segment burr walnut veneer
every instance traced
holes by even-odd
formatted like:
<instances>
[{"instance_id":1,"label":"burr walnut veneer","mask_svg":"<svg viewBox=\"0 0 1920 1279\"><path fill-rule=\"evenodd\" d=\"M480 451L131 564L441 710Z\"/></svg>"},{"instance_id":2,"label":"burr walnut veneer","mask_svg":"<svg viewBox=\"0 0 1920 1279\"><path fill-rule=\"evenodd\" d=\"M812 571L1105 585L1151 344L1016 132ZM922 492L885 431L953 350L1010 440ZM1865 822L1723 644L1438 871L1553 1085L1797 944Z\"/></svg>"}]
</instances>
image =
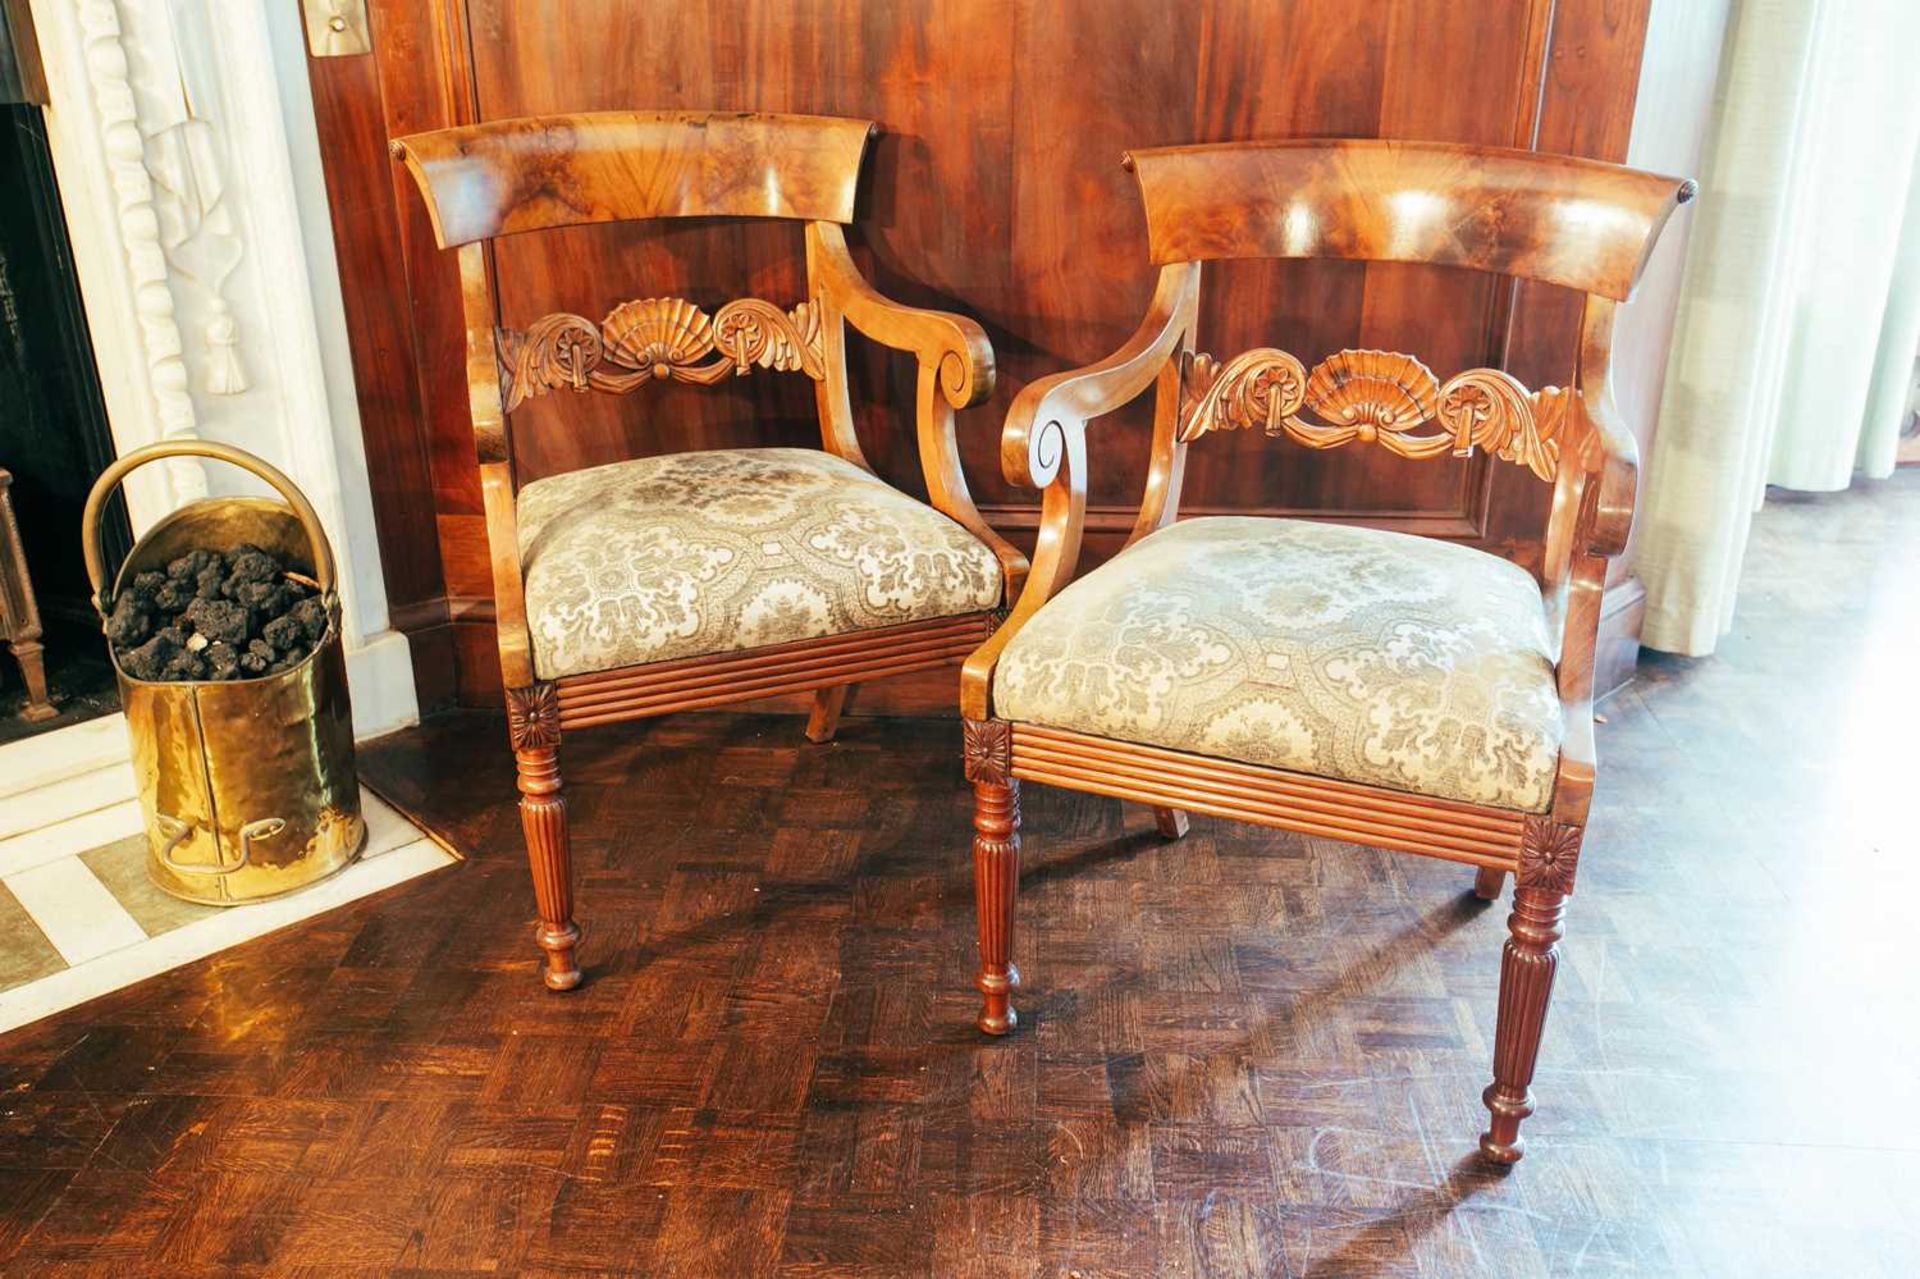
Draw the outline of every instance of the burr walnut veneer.
<instances>
[{"instance_id":1,"label":"burr walnut veneer","mask_svg":"<svg viewBox=\"0 0 1920 1279\"><path fill-rule=\"evenodd\" d=\"M1592 161L1491 148L1421 143L1311 140L1160 148L1128 156L1143 197L1158 285L1139 329L1108 359L1028 384L1010 407L1001 457L1008 480L1042 489L1042 514L1032 571L1005 625L964 664L965 772L976 788L974 856L984 1031L1002 1034L1014 1028L1012 938L1019 855L1019 782L1030 780L1154 805L1162 834L1178 836L1184 809L1458 862L1476 868L1476 893L1493 899L1510 871L1517 881L1502 969L1486 1157L1507 1164L1521 1157L1520 1123L1535 1108L1530 1086L1594 781L1592 708L1595 644L1608 560L1625 548L1636 493L1636 448L1611 399L1609 360L1616 305L1627 299L1668 216L1695 193L1692 183ZM1092 425L1152 388L1155 406L1149 470L1129 549L1175 521L1188 445L1211 433L1256 429L1315 448L1372 447L1409 459L1488 452L1553 486L1538 587L1553 671L1542 695L1559 703L1562 736L1538 810L1502 807L1183 750L999 714L1009 645L1059 623L1040 615L1073 576L1084 530ZM1203 261L1254 257L1413 262L1479 270L1562 287L1585 295L1571 386L1531 391L1501 369L1469 369L1441 380L1411 355L1365 350L1336 352L1310 366L1287 351L1262 347L1220 361L1194 350ZM1117 682L1089 701L1093 719L1126 690ZM1131 548L1094 572L1127 575ZM1068 685L1078 654L1057 662Z\"/></svg>"},{"instance_id":2,"label":"burr walnut veneer","mask_svg":"<svg viewBox=\"0 0 1920 1279\"><path fill-rule=\"evenodd\" d=\"M991 393L992 353L980 326L961 317L897 305L870 288L849 258L840 226L852 218L856 185L872 125L864 120L792 115L667 112L607 112L508 120L411 135L392 145L419 185L440 248L458 248L466 331L466 372L486 516L502 671L549 987L565 990L579 984L567 821L558 757L562 731L809 690L816 694L809 738L831 738L848 687L857 682L957 663L980 644L1024 575L1027 561L980 518L960 469L953 413ZM626 393L666 380L701 385L762 370L802 373L813 381L824 446L864 481L869 470L854 429L847 379L846 327L916 358L916 436L931 505L984 547L975 558L997 566L991 600L962 613L909 619L746 648L729 641L689 655L542 678L539 640L531 630L508 414L530 397L563 390ZM519 332L498 329L489 247L495 237L618 220L716 218L785 219L804 223L806 295L790 305L740 298L709 313L681 298L647 298L623 304L600 323L565 313L543 316Z\"/></svg>"}]
</instances>

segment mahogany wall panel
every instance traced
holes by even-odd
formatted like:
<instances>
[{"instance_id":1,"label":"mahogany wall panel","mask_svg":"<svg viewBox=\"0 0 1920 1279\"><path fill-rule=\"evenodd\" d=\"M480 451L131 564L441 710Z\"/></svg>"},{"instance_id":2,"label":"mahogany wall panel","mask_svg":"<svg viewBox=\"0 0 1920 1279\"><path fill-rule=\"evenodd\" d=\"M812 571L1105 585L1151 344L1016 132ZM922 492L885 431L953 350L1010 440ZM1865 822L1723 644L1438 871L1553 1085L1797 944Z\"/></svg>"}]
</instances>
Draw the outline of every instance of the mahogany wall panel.
<instances>
[{"instance_id":1,"label":"mahogany wall panel","mask_svg":"<svg viewBox=\"0 0 1920 1279\"><path fill-rule=\"evenodd\" d=\"M1152 287L1137 196L1119 161L1126 148L1192 141L1319 134L1414 137L1527 146L1624 159L1649 0L1199 0L757 0L725 5L572 0L563 8L504 0L373 0L377 110L392 134L468 119L627 106L808 111L870 117L881 124L849 239L878 286L904 300L975 315L994 341L1001 377L992 401L962 416L963 456L983 511L1018 537L1033 526L1031 495L1010 489L998 473L995 440L1008 400L1030 378L1106 354L1132 329ZM1416 352L1440 373L1504 358L1529 382L1565 382L1577 318L1561 299L1468 273L1397 266L1234 262L1209 266L1199 344L1223 356L1254 344L1280 344L1307 357L1367 343ZM1446 459L1417 464L1354 449L1320 454L1241 432L1208 440L1190 455L1184 510L1270 512L1353 519L1463 538L1525 560L1537 554L1547 491L1514 468ZM517 324L555 308L596 316L626 297L679 294L709 304L742 294L798 301L800 233L790 225L697 224L588 228L508 240L495 255L504 322ZM436 542L465 694L480 696L498 674L474 669L490 614L460 362L453 259L434 250L416 199L406 193L390 231L401 263L342 262L408 290L430 478L410 477L435 519L397 518L382 536ZM809 384L766 376L703 389L670 385L622 398L555 395L519 411L512 426L523 478L636 455L722 445L816 441ZM854 392L862 440L878 471L919 492L909 413L910 362L856 342ZM1090 555L1110 554L1130 522L1145 467L1147 420L1139 410L1112 421L1093 485Z\"/></svg>"}]
</instances>

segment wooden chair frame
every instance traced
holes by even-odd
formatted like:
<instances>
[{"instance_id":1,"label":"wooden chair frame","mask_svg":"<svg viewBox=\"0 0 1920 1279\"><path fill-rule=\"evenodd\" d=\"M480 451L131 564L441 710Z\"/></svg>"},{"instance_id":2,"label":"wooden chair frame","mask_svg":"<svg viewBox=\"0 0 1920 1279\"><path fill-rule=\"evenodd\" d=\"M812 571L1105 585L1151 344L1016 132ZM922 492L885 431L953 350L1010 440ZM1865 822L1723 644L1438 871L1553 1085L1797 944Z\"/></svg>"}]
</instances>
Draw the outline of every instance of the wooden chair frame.
<instances>
[{"instance_id":1,"label":"wooden chair frame","mask_svg":"<svg viewBox=\"0 0 1920 1279\"><path fill-rule=\"evenodd\" d=\"M1483 1096L1492 1121L1479 1146L1487 1159L1508 1164L1521 1157L1520 1122L1535 1109L1530 1085L1595 779L1592 709L1595 647L1607 564L1628 542L1637 482L1636 444L1614 407L1609 365L1616 306L1627 299L1668 216L1696 193L1693 183L1600 163L1510 150L1395 142L1311 141L1160 148L1127 157L1141 187L1158 281L1143 323L1116 353L1092 365L1029 383L1011 406L1002 441L1002 464L1009 481L1042 489L1042 514L1031 575L1005 625L963 665L965 772L975 789L974 858L980 953L981 1030L999 1035L1015 1027L1011 952L1020 845L1019 784L1024 779L1153 805L1162 835L1183 834L1187 810L1475 866L1477 895L1491 901L1511 871L1517 883L1502 964L1493 1082ZM1128 545L1176 520L1187 444L1210 431L1256 427L1321 449L1369 442L1411 459L1487 448L1554 484L1540 585L1550 625L1559 635L1555 675L1565 728L1549 810L1538 814L1465 803L993 718L994 666L1009 642L1074 575L1085 518L1089 424L1154 388L1152 452L1144 496ZM1203 261L1246 257L1432 262L1542 281L1586 294L1571 389L1531 392L1501 370L1472 370L1423 388L1427 415L1418 421L1370 411L1312 419L1329 376L1269 347L1219 363L1193 349ZM1392 352L1340 352L1339 367L1402 365Z\"/></svg>"},{"instance_id":2,"label":"wooden chair frame","mask_svg":"<svg viewBox=\"0 0 1920 1279\"><path fill-rule=\"evenodd\" d=\"M1018 592L1028 561L985 523L968 492L954 433L954 411L987 399L995 378L992 352L982 328L964 317L899 305L872 289L852 261L843 238L872 122L814 116L661 112L611 112L507 120L413 135L392 144L420 187L440 248L457 248L466 332L466 364L493 579L501 666L548 987L564 991L580 983L568 825L558 758L563 731L799 692L815 693L807 737L831 739L848 689L857 682L958 663L991 634L1004 608L782 644L541 680L534 669L516 527L516 491L506 414L526 398L557 388L626 392L657 378L705 384L760 368L801 372L814 380L825 450L870 472L855 432L847 377L846 327L917 358L916 437L931 505L985 542L1001 564L1004 602ZM783 218L804 222L807 297L790 309L751 298L726 304L699 327L704 338L637 353L602 340L602 326L564 312L544 317L519 334L500 330L487 244L496 237L585 223L681 217ZM674 299L649 299L623 307L691 307Z\"/></svg>"}]
</instances>

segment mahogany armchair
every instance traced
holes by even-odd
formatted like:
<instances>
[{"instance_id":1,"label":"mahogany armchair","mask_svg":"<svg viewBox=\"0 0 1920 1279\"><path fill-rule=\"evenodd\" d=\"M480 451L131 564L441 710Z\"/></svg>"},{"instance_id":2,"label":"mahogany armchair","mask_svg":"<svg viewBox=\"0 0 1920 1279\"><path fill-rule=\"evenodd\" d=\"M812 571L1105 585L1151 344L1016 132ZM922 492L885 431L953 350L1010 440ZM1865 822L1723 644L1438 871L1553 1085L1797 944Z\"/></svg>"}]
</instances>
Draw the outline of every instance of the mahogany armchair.
<instances>
[{"instance_id":1,"label":"mahogany armchair","mask_svg":"<svg viewBox=\"0 0 1920 1279\"><path fill-rule=\"evenodd\" d=\"M409 136L392 144L420 187L440 248L457 248L466 326L466 363L494 586L499 651L548 987L563 991L579 984L568 825L558 758L563 731L797 692L814 692L808 738L831 738L848 687L857 682L960 662L990 633L1025 574L1027 560L988 527L970 499L954 436L954 410L986 399L993 382L992 352L979 325L958 316L900 306L873 290L852 263L843 237L872 124L862 120L786 115L613 112L498 121ZM565 312L543 316L519 333L499 328L487 245L498 237L590 223L689 217L773 218L803 223L807 295L792 306L742 298L708 312L681 298L626 301L598 323ZM662 379L705 386L761 369L800 373L814 381L824 449L715 449L614 463L516 484L507 416L527 398L560 389L625 393ZM846 366L846 327L917 358L916 435L931 508L873 475L855 435Z\"/></svg>"},{"instance_id":2,"label":"mahogany armchair","mask_svg":"<svg viewBox=\"0 0 1920 1279\"><path fill-rule=\"evenodd\" d=\"M1178 836L1186 810L1472 865L1480 898L1496 898L1509 871L1517 881L1502 965L1485 1157L1506 1164L1521 1158L1520 1122L1535 1109L1530 1087L1593 787L1593 660L1607 560L1624 549L1635 503L1637 453L1609 392L1613 322L1673 208L1693 197L1694 184L1601 163L1518 151L1418 143L1314 140L1163 148L1132 153L1159 279L1145 321L1112 357L1029 384L1011 406L1001 447L1008 480L1044 490L1033 570L1007 622L962 668L966 775L973 784L982 1031L1014 1029L1012 943L1019 860L1019 785L1024 779L1153 805L1162 834ZM1529 390L1500 369L1471 369L1441 380L1410 355L1368 350L1337 351L1311 367L1285 351L1260 347L1221 361L1194 351L1202 262L1224 258L1320 258L1433 263L1535 280L1586 294L1570 389ZM1210 432L1255 428L1318 449L1358 443L1414 460L1486 449L1554 487L1540 575L1486 552L1404 533L1279 518L1176 518L1186 448ZM1151 458L1144 499L1125 550L1073 583L1085 509L1091 423L1155 388Z\"/></svg>"}]
</instances>

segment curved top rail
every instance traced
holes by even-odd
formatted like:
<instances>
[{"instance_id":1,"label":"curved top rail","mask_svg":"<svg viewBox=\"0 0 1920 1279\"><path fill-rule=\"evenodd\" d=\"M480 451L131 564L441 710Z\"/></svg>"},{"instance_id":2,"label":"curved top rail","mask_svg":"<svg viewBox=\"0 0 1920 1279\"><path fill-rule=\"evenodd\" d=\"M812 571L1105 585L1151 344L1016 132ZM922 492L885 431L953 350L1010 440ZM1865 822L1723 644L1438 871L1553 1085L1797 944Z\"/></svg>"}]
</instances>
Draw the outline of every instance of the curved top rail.
<instances>
[{"instance_id":1,"label":"curved top rail","mask_svg":"<svg viewBox=\"0 0 1920 1279\"><path fill-rule=\"evenodd\" d=\"M392 141L393 155L405 163L422 191L441 249L498 236L571 225L659 217L717 216L785 218L842 223L852 221L855 192L864 151L875 126L867 120L801 115L659 111L620 111L515 118L415 134Z\"/></svg>"},{"instance_id":2,"label":"curved top rail","mask_svg":"<svg viewBox=\"0 0 1920 1279\"><path fill-rule=\"evenodd\" d=\"M1453 265L1541 281L1625 301L1629 297L1669 215L1698 192L1692 181L1574 157L1499 148L1396 140L1306 139L1154 148L1129 153L1125 161L1139 181L1148 221L1151 258L1156 263L1233 258L1339 258Z\"/></svg>"}]
</instances>

